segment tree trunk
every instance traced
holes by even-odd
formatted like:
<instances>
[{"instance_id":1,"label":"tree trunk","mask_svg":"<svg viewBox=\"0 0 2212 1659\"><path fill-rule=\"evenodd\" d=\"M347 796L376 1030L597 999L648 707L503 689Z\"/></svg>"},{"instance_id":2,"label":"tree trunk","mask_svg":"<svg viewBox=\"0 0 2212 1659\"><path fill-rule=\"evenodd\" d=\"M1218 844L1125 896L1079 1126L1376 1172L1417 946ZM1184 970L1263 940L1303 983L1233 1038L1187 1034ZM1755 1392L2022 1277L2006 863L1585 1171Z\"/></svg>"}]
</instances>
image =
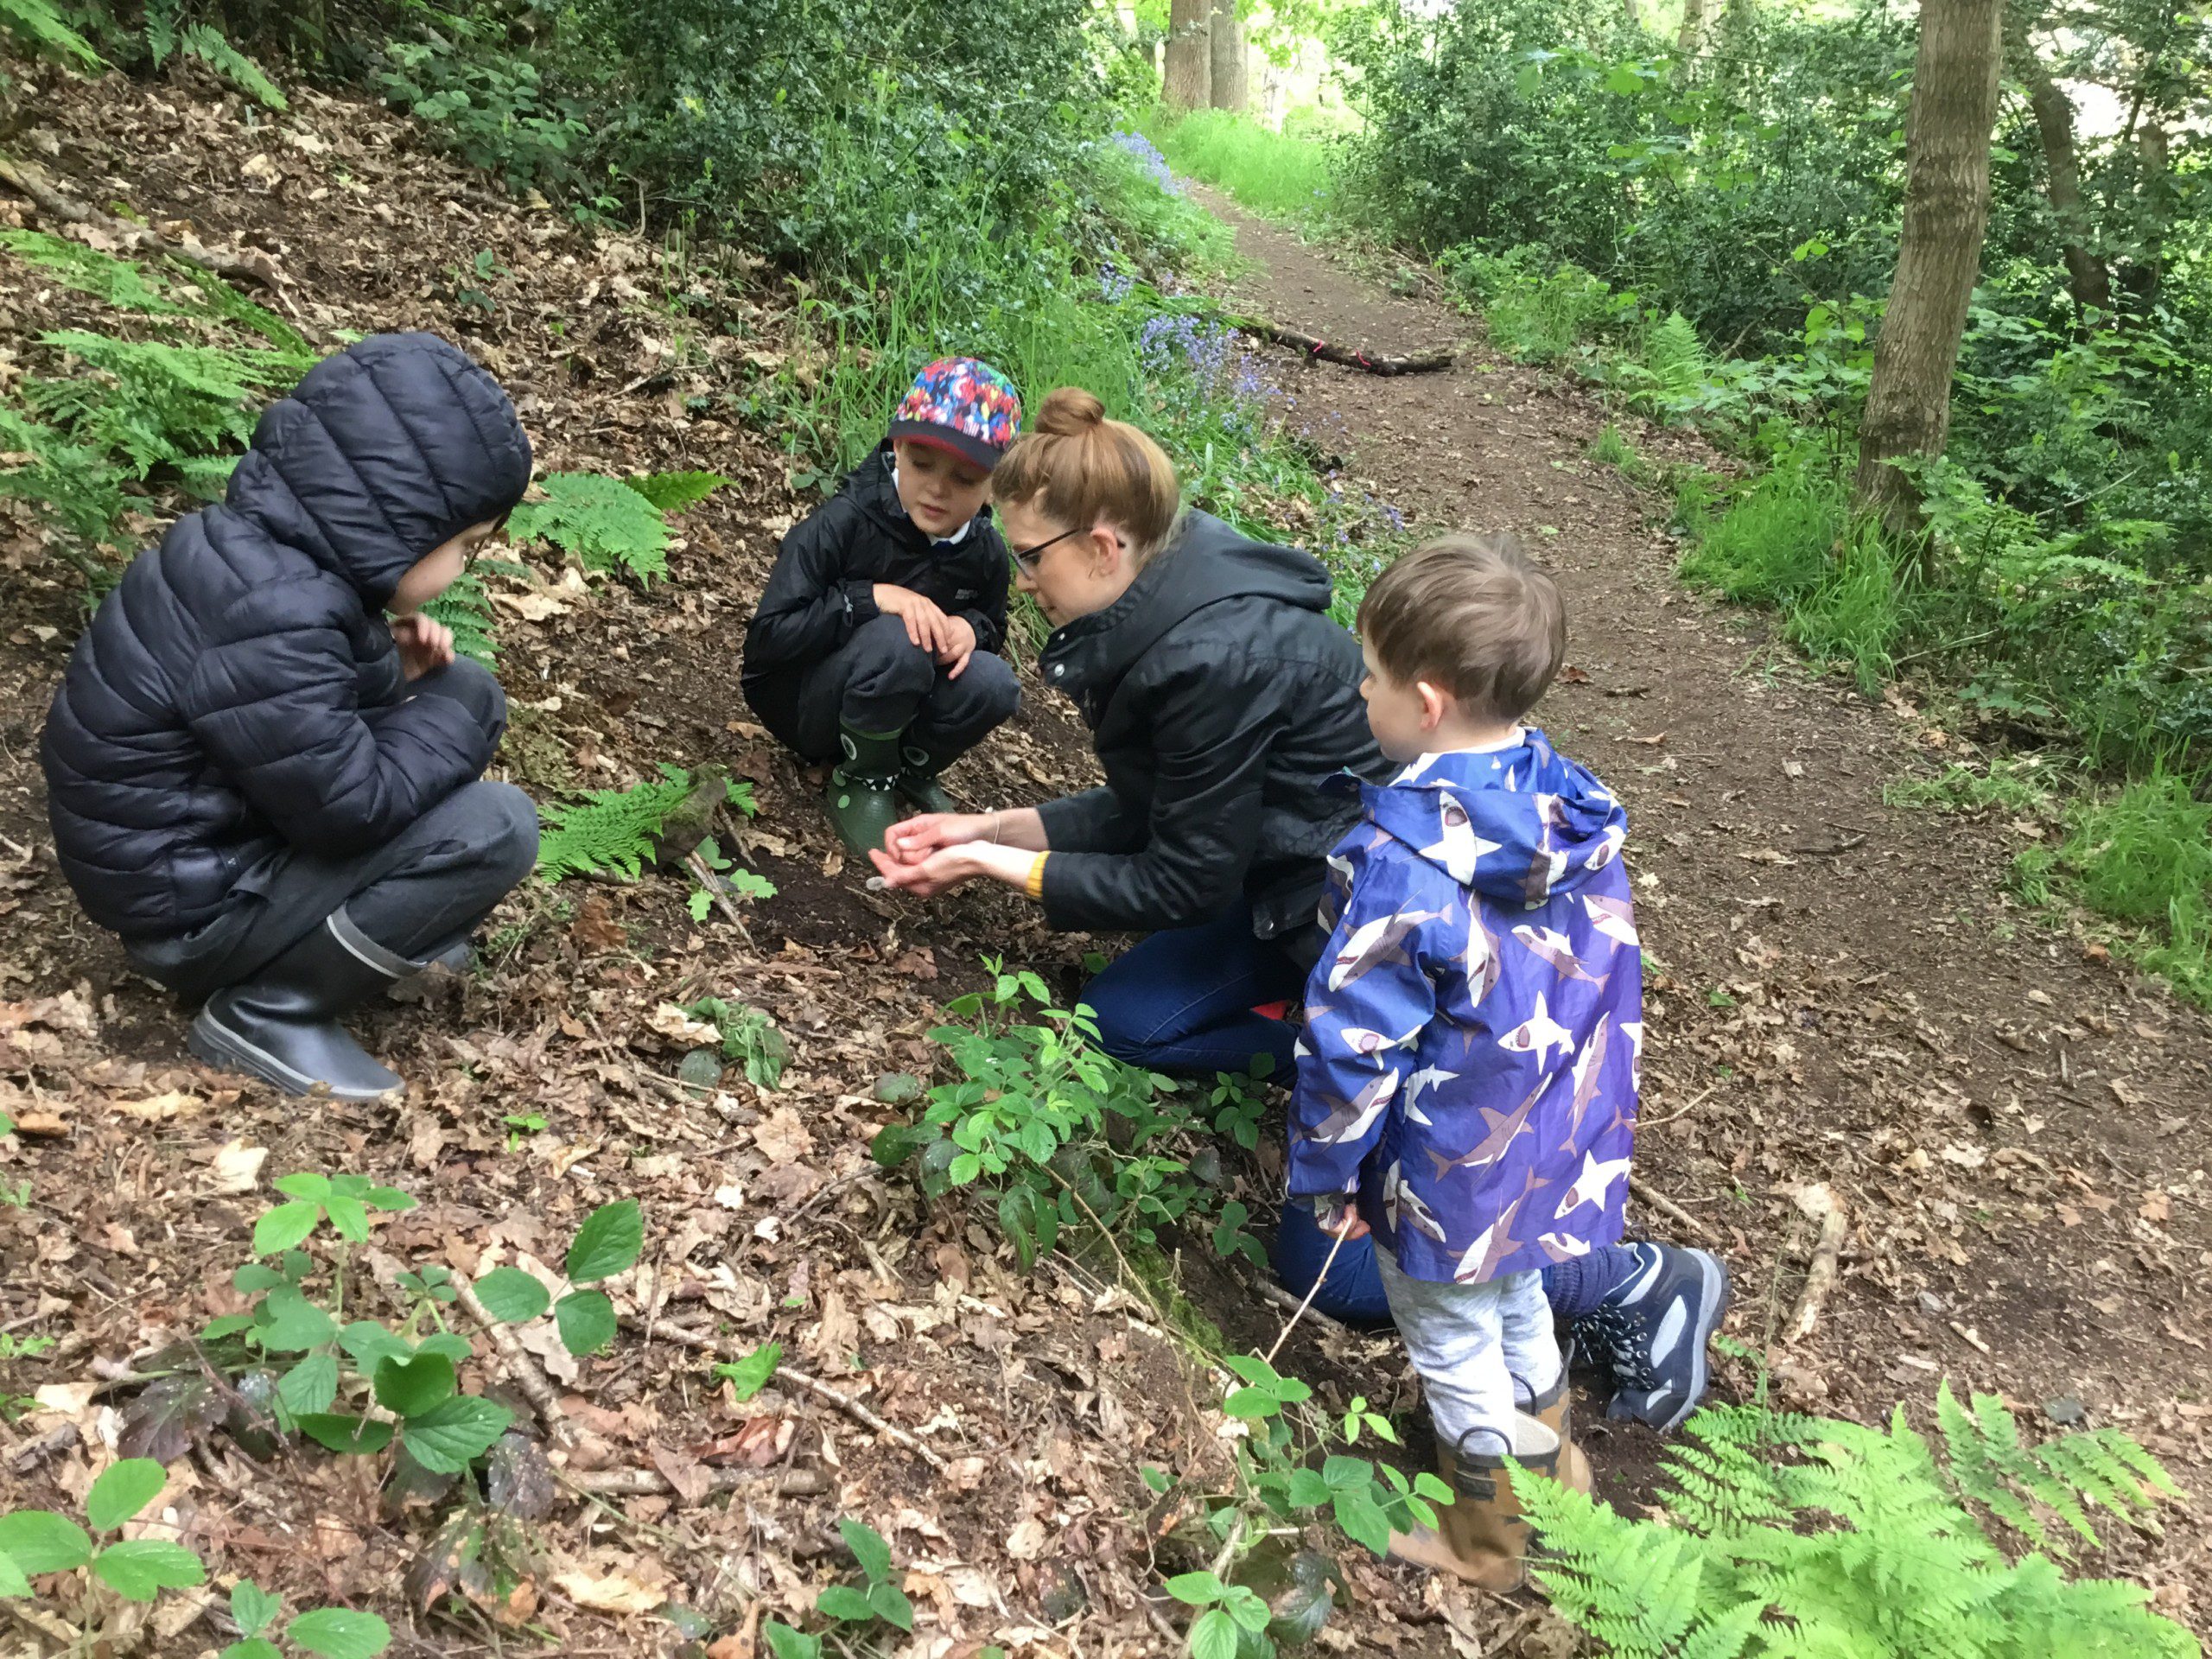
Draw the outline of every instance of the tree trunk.
<instances>
[{"instance_id":1,"label":"tree trunk","mask_svg":"<svg viewBox=\"0 0 2212 1659\"><path fill-rule=\"evenodd\" d=\"M2079 308L2110 315L2113 308L2109 276L2104 263L2089 250L2090 218L2082 190L2075 133L2075 110L2068 94L2054 83L2022 25L2008 30L2006 51L2013 73L2026 87L2045 158L2047 196L2055 213L2070 292Z\"/></svg>"},{"instance_id":2,"label":"tree trunk","mask_svg":"<svg viewBox=\"0 0 2212 1659\"><path fill-rule=\"evenodd\" d=\"M2136 252L2121 269L2120 281L2139 314L2147 316L2158 301L2162 279L2164 236L2171 214L2168 175L2171 163L2169 135L2160 118L2154 115L2145 121L2137 135L2138 169L2136 193Z\"/></svg>"},{"instance_id":3,"label":"tree trunk","mask_svg":"<svg viewBox=\"0 0 2212 1659\"><path fill-rule=\"evenodd\" d=\"M1170 109L1183 112L1208 107L1211 101L1211 48L1210 14L1212 0L1172 0L1163 86L1163 100Z\"/></svg>"},{"instance_id":4,"label":"tree trunk","mask_svg":"<svg viewBox=\"0 0 2212 1659\"><path fill-rule=\"evenodd\" d=\"M1213 108L1240 112L1249 108L1249 63L1243 29L1236 10L1238 0L1212 0L1210 26L1211 102Z\"/></svg>"},{"instance_id":5,"label":"tree trunk","mask_svg":"<svg viewBox=\"0 0 2212 1659\"><path fill-rule=\"evenodd\" d=\"M1997 106L2003 0L1923 0L1907 133L1907 175L1898 260L1878 338L1860 439L1856 493L1893 532L1908 533L1919 526L1919 495L1911 480L1890 463L1898 457L1941 455L1948 432L1953 376L1984 241L1990 198L1991 142Z\"/></svg>"},{"instance_id":6,"label":"tree trunk","mask_svg":"<svg viewBox=\"0 0 2212 1659\"><path fill-rule=\"evenodd\" d=\"M1694 57L1701 48L1706 18L1706 0L1684 0L1684 10L1676 42L1678 57L1685 60Z\"/></svg>"}]
</instances>

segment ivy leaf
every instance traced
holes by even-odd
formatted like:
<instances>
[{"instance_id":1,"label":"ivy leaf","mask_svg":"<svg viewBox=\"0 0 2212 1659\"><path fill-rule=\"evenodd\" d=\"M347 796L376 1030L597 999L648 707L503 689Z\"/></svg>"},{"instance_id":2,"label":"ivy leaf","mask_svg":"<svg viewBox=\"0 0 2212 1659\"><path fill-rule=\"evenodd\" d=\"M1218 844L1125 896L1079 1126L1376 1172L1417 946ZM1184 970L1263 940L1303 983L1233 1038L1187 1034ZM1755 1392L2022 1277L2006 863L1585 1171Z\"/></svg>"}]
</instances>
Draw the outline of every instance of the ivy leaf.
<instances>
[{"instance_id":1,"label":"ivy leaf","mask_svg":"<svg viewBox=\"0 0 2212 1659\"><path fill-rule=\"evenodd\" d=\"M277 1396L287 1410L297 1415L328 1412L334 1400L339 1379L339 1368L335 1356L326 1352L310 1355L294 1366L278 1383Z\"/></svg>"},{"instance_id":2,"label":"ivy leaf","mask_svg":"<svg viewBox=\"0 0 2212 1659\"><path fill-rule=\"evenodd\" d=\"M326 1608L309 1611L291 1622L285 1633L290 1643L327 1659L373 1659L389 1646L391 1637L388 1624L373 1614L342 1608Z\"/></svg>"},{"instance_id":3,"label":"ivy leaf","mask_svg":"<svg viewBox=\"0 0 2212 1659\"><path fill-rule=\"evenodd\" d=\"M840 1518L837 1526L842 1536L871 1583L887 1580L892 1569L892 1558L888 1545L880 1534L864 1523L848 1518Z\"/></svg>"},{"instance_id":4,"label":"ivy leaf","mask_svg":"<svg viewBox=\"0 0 2212 1659\"><path fill-rule=\"evenodd\" d=\"M100 1552L92 1561L92 1573L127 1600L143 1602L154 1601L163 1588L190 1588L204 1581L205 1569L198 1557L183 1547L167 1540L141 1539L121 1541Z\"/></svg>"},{"instance_id":5,"label":"ivy leaf","mask_svg":"<svg viewBox=\"0 0 2212 1659\"><path fill-rule=\"evenodd\" d=\"M83 1529L62 1516L48 1510L24 1510L0 1516L0 1555L10 1559L23 1573L34 1575L67 1571L85 1565L92 1555L92 1539Z\"/></svg>"},{"instance_id":6,"label":"ivy leaf","mask_svg":"<svg viewBox=\"0 0 2212 1659\"><path fill-rule=\"evenodd\" d=\"M862 1592L849 1586L834 1586L823 1589L817 1597L816 1610L818 1613L845 1622L870 1622L877 1616Z\"/></svg>"},{"instance_id":7,"label":"ivy leaf","mask_svg":"<svg viewBox=\"0 0 2212 1659\"><path fill-rule=\"evenodd\" d=\"M763 1634L774 1659L819 1659L823 1649L821 1637L801 1632L771 1618L763 1625Z\"/></svg>"},{"instance_id":8,"label":"ivy leaf","mask_svg":"<svg viewBox=\"0 0 2212 1659\"><path fill-rule=\"evenodd\" d=\"M160 1493L167 1481L162 1465L148 1458L123 1459L105 1470L92 1484L86 1498L86 1518L94 1532L113 1531L142 1511Z\"/></svg>"},{"instance_id":9,"label":"ivy leaf","mask_svg":"<svg viewBox=\"0 0 2212 1659\"><path fill-rule=\"evenodd\" d=\"M1190 1637L1190 1653L1192 1659L1235 1659L1239 1642L1237 1625L1227 1612L1217 1607L1203 1614L1192 1627Z\"/></svg>"},{"instance_id":10,"label":"ivy leaf","mask_svg":"<svg viewBox=\"0 0 2212 1659\"><path fill-rule=\"evenodd\" d=\"M232 1616L245 1637L256 1637L276 1617L282 1606L282 1598L262 1589L251 1580L240 1579L232 1589L231 1598Z\"/></svg>"},{"instance_id":11,"label":"ivy leaf","mask_svg":"<svg viewBox=\"0 0 2212 1659\"><path fill-rule=\"evenodd\" d=\"M512 1413L496 1402L474 1396L459 1395L444 1401L421 1415L408 1419L402 1433L405 1447L424 1469L435 1473L457 1475L464 1472L474 1459L489 1448L512 1421Z\"/></svg>"},{"instance_id":12,"label":"ivy leaf","mask_svg":"<svg viewBox=\"0 0 2212 1659\"><path fill-rule=\"evenodd\" d=\"M376 1365L372 1386L379 1404L397 1416L416 1421L455 1394L456 1378L454 1363L440 1353L419 1352L409 1357L386 1357Z\"/></svg>"},{"instance_id":13,"label":"ivy leaf","mask_svg":"<svg viewBox=\"0 0 2212 1659\"><path fill-rule=\"evenodd\" d=\"M613 1305L605 1294L595 1290L579 1290L564 1296L555 1306L556 1322L562 1341L572 1354L582 1356L595 1353L613 1343L619 1324Z\"/></svg>"},{"instance_id":14,"label":"ivy leaf","mask_svg":"<svg viewBox=\"0 0 2212 1659\"><path fill-rule=\"evenodd\" d=\"M524 1269L505 1266L488 1272L476 1281L474 1287L478 1299L494 1319L508 1324L523 1323L543 1315L552 1302L550 1294L541 1281Z\"/></svg>"},{"instance_id":15,"label":"ivy leaf","mask_svg":"<svg viewBox=\"0 0 2212 1659\"><path fill-rule=\"evenodd\" d=\"M714 1368L714 1376L728 1382L737 1401L745 1402L757 1395L772 1376L784 1352L780 1343L772 1341L763 1344L739 1362L718 1363Z\"/></svg>"},{"instance_id":16,"label":"ivy leaf","mask_svg":"<svg viewBox=\"0 0 2212 1659\"><path fill-rule=\"evenodd\" d=\"M256 1256L276 1254L297 1246L312 1232L322 1214L318 1203L292 1202L277 1205L264 1213L255 1224L252 1247Z\"/></svg>"},{"instance_id":17,"label":"ivy leaf","mask_svg":"<svg viewBox=\"0 0 2212 1659\"><path fill-rule=\"evenodd\" d=\"M590 1284L625 1271L639 1261L643 1247L642 1214L638 1200L631 1198L615 1201L594 1210L579 1229L566 1258L566 1273L572 1283Z\"/></svg>"},{"instance_id":18,"label":"ivy leaf","mask_svg":"<svg viewBox=\"0 0 2212 1659\"><path fill-rule=\"evenodd\" d=\"M393 1424L337 1414L303 1414L297 1418L297 1429L329 1450L341 1454L366 1455L380 1452L391 1444L395 1432Z\"/></svg>"},{"instance_id":19,"label":"ivy leaf","mask_svg":"<svg viewBox=\"0 0 2212 1659\"><path fill-rule=\"evenodd\" d=\"M1182 1574L1166 1580L1164 1586L1171 1596L1188 1605L1204 1606L1220 1601L1225 1588L1218 1577L1211 1571L1202 1570Z\"/></svg>"},{"instance_id":20,"label":"ivy leaf","mask_svg":"<svg viewBox=\"0 0 2212 1659\"><path fill-rule=\"evenodd\" d=\"M334 1338L338 1330L334 1319L296 1287L286 1284L270 1292L256 1317L264 1346L275 1352L299 1351L315 1348Z\"/></svg>"}]
</instances>

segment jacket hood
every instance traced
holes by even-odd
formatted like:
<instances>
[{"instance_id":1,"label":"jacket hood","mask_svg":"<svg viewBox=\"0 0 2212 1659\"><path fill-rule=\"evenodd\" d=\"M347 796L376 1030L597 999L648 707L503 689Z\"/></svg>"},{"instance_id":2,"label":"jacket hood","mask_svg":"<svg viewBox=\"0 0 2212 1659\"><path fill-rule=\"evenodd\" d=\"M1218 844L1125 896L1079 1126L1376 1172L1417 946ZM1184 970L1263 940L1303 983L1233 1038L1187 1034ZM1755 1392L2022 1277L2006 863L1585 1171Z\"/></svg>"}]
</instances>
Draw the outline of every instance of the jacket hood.
<instances>
[{"instance_id":1,"label":"jacket hood","mask_svg":"<svg viewBox=\"0 0 2212 1659\"><path fill-rule=\"evenodd\" d=\"M1495 902L1535 909L1556 895L1576 891L1617 859L1626 835L1626 815L1618 802L1590 771L1557 754L1541 731L1527 728L1520 742L1501 750L1424 756L1404 768L1390 782L1362 789L1368 816L1382 829L1461 885Z\"/></svg>"},{"instance_id":2,"label":"jacket hood","mask_svg":"<svg viewBox=\"0 0 2212 1659\"><path fill-rule=\"evenodd\" d=\"M492 376L459 349L434 335L416 333L374 336L321 362L289 394L265 410L228 487L225 507L350 583L369 607L381 609L408 569L463 529L509 512L530 485L532 450L510 398Z\"/></svg>"},{"instance_id":3,"label":"jacket hood","mask_svg":"<svg viewBox=\"0 0 2212 1659\"><path fill-rule=\"evenodd\" d=\"M1071 621L1053 632L1040 658L1052 683L1077 696L1115 683L1169 631L1195 613L1221 601L1249 597L1270 599L1306 610L1325 613L1331 601L1332 578L1319 560L1298 549L1251 541L1211 514L1187 512L1176 539L1148 563L1121 599L1104 610Z\"/></svg>"}]
</instances>

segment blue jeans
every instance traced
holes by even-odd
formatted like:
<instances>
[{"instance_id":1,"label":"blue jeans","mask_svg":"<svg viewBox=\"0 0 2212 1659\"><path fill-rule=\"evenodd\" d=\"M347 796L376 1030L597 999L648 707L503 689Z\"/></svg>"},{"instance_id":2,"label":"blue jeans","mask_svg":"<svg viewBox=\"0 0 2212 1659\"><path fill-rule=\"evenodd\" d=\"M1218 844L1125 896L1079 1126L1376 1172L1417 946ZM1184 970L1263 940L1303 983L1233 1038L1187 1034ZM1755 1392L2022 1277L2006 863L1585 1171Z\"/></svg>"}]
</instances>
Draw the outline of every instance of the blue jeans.
<instances>
[{"instance_id":1,"label":"blue jeans","mask_svg":"<svg viewBox=\"0 0 2212 1659\"><path fill-rule=\"evenodd\" d=\"M1253 935L1249 906L1241 901L1219 917L1198 926L1154 932L1103 969L1085 986L1080 999L1094 1011L1102 1046L1116 1059L1170 1076L1205 1077L1223 1071L1249 1071L1259 1054L1273 1060L1272 1077L1287 1084L1294 1070L1294 1034L1288 1024L1253 1012L1260 1005L1300 999L1306 975L1277 945Z\"/></svg>"},{"instance_id":2,"label":"blue jeans","mask_svg":"<svg viewBox=\"0 0 2212 1659\"><path fill-rule=\"evenodd\" d=\"M1345 1323L1358 1325L1389 1324L1391 1316L1371 1238L1363 1237L1343 1244L1312 1306ZM1544 1268L1541 1277L1556 1319L1569 1323L1597 1311L1606 1294L1634 1276L1641 1264L1625 1245L1603 1246L1579 1262ZM1309 1209L1287 1201L1281 1210L1274 1262L1278 1281L1290 1293L1302 1298L1320 1275L1333 1241L1318 1227Z\"/></svg>"}]
</instances>

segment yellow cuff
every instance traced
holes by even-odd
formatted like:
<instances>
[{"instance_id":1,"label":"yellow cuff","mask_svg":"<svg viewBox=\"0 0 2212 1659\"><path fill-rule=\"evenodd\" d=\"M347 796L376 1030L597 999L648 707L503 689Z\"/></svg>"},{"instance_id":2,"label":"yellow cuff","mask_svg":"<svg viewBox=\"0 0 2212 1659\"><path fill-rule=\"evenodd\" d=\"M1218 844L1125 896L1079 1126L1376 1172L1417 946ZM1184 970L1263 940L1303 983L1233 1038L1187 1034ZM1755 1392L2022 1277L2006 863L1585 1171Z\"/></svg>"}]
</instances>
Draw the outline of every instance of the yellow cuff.
<instances>
[{"instance_id":1,"label":"yellow cuff","mask_svg":"<svg viewBox=\"0 0 2212 1659\"><path fill-rule=\"evenodd\" d=\"M1026 878L1024 890L1030 898L1041 900L1043 894L1044 874L1049 853L1039 852Z\"/></svg>"}]
</instances>

